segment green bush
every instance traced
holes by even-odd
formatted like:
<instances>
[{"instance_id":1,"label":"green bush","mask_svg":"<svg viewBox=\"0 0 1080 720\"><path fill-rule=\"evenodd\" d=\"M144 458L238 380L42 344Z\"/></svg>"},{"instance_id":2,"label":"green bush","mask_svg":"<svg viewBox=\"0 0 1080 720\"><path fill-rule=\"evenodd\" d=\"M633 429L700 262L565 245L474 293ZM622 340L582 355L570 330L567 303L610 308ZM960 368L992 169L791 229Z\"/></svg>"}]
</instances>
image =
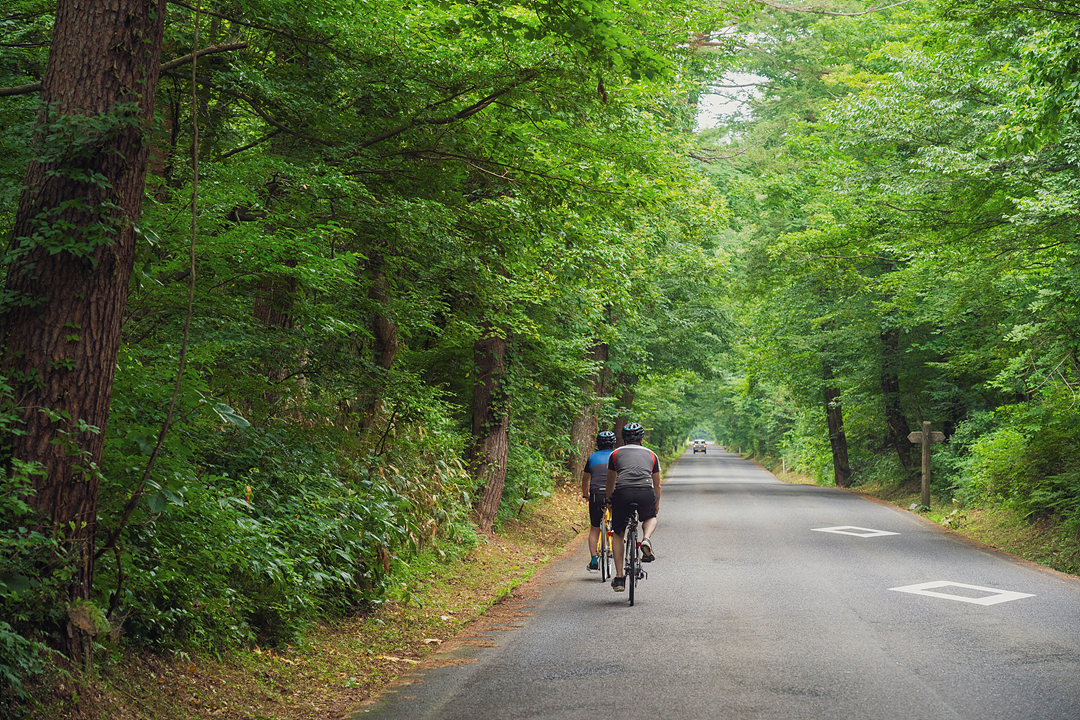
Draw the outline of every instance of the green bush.
<instances>
[{"instance_id":1,"label":"green bush","mask_svg":"<svg viewBox=\"0 0 1080 720\"><path fill-rule=\"evenodd\" d=\"M940 495L951 497L952 501L965 507L975 506L984 496L981 489L974 481L974 466L976 462L975 446L981 438L988 437L999 427L999 421L994 412L980 410L959 424L946 443L935 448L933 456L933 471L932 478L933 490Z\"/></svg>"},{"instance_id":2,"label":"green bush","mask_svg":"<svg viewBox=\"0 0 1080 720\"><path fill-rule=\"evenodd\" d=\"M1029 517L1056 517L1075 533L1080 524L1080 414L1074 411L1062 412L1061 408L1051 408L1044 402L1037 401L1000 410L996 414L1000 421L1000 426L978 437L971 445L971 460L965 465L970 472L969 491L977 497L1013 508Z\"/></svg>"},{"instance_id":3,"label":"green bush","mask_svg":"<svg viewBox=\"0 0 1080 720\"><path fill-rule=\"evenodd\" d=\"M53 615L60 603L51 601L56 598L56 589L67 575L65 567L50 575L42 575L43 558L57 557L58 547L55 541L32 529L33 514L25 500L30 493L29 480L25 473L16 473L12 478L0 478L0 614L3 618L0 622L0 703L6 695L28 698L22 681L42 671L41 658L47 649L45 645L31 638L35 631L55 626L59 619Z\"/></svg>"},{"instance_id":4,"label":"green bush","mask_svg":"<svg viewBox=\"0 0 1080 720\"><path fill-rule=\"evenodd\" d=\"M291 419L251 423L196 382L182 394L175 421L147 490L120 539L118 551L101 557L96 577L98 600L134 644L168 647L196 646L213 649L240 644L282 644L290 642L320 614L345 612L378 598L387 587L390 575L425 547L438 556L441 538L463 538L459 528L468 511L470 479L458 459L464 443L437 394L407 386L390 419L381 418L367 440L347 430L360 423L337 417L334 407L321 407L317 395ZM119 420L107 440L102 512L108 526L115 526L147 460L165 402L162 379L132 361L113 411Z\"/></svg>"},{"instance_id":5,"label":"green bush","mask_svg":"<svg viewBox=\"0 0 1080 720\"><path fill-rule=\"evenodd\" d=\"M59 591L70 576L71 568L66 564L58 541L39 532L37 528L41 521L28 502L33 492L32 477L35 473L35 466L9 459L10 473L0 475L0 619L0 704L10 696L27 699L24 681L42 670L41 658L48 648L33 637L58 626L62 619L58 614L61 606ZM0 440L12 433L19 432L17 417L10 405L11 389L0 378Z\"/></svg>"},{"instance_id":6,"label":"green bush","mask_svg":"<svg viewBox=\"0 0 1080 720\"><path fill-rule=\"evenodd\" d=\"M507 473L498 516L504 520L519 513L527 503L549 497L554 486L554 478L562 469L559 463L545 458L541 451L524 442L514 441L510 443Z\"/></svg>"}]
</instances>

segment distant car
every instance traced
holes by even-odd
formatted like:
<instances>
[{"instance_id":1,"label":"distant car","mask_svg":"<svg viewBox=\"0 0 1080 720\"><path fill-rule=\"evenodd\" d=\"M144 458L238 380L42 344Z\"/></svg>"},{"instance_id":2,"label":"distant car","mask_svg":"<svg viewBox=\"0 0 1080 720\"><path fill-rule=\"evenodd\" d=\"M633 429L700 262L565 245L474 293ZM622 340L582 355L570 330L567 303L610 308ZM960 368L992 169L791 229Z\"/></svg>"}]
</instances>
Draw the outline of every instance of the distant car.
<instances>
[{"instance_id":1,"label":"distant car","mask_svg":"<svg viewBox=\"0 0 1080 720\"><path fill-rule=\"evenodd\" d=\"M705 440L701 439L697 439L692 442L692 449L695 454L698 452L707 453L707 444Z\"/></svg>"}]
</instances>

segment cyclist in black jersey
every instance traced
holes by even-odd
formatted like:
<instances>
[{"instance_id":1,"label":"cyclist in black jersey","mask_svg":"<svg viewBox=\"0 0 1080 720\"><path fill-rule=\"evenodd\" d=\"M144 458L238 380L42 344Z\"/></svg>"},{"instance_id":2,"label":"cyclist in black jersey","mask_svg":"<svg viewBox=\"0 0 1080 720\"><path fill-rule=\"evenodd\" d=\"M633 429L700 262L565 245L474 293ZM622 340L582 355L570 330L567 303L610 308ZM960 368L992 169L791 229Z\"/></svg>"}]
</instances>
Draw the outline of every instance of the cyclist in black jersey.
<instances>
[{"instance_id":1,"label":"cyclist in black jersey","mask_svg":"<svg viewBox=\"0 0 1080 720\"><path fill-rule=\"evenodd\" d=\"M657 516L661 492L659 460L655 453L641 445L644 435L644 429L639 423L630 423L623 427L623 439L627 444L615 450L609 457L605 493L612 510L612 542L613 558L622 559L624 547L623 535L629 518L629 505L635 502L638 506L638 516L641 523L643 539L640 544L643 563L656 559L650 539L657 526ZM616 574L612 581L612 587L617 593L625 590L625 572L621 561L615 562Z\"/></svg>"}]
</instances>

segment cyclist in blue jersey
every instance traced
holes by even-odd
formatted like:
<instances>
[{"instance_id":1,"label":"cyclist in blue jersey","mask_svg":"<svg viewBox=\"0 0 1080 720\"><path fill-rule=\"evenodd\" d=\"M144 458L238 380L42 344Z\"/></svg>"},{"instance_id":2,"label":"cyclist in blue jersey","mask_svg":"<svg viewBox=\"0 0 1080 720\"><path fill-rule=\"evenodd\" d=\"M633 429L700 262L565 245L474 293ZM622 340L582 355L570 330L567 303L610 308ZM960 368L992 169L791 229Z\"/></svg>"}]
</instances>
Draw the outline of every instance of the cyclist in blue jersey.
<instances>
[{"instance_id":1,"label":"cyclist in blue jersey","mask_svg":"<svg viewBox=\"0 0 1080 720\"><path fill-rule=\"evenodd\" d=\"M614 449L616 438L613 432L603 431L596 435L596 451L589 455L582 475L582 497L588 502L590 521L589 544L591 559L588 566L589 570L598 570L598 557L597 553L602 521L606 502L605 487L608 463L608 459Z\"/></svg>"},{"instance_id":2,"label":"cyclist in blue jersey","mask_svg":"<svg viewBox=\"0 0 1080 720\"><path fill-rule=\"evenodd\" d=\"M605 493L611 507L612 547L616 573L612 580L612 587L617 593L625 590L625 570L621 560L624 550L623 534L628 523L631 503L636 503L638 517L642 524L642 539L640 546L642 562L652 562L655 558L650 538L656 527L661 492L660 479L661 468L656 454L641 445L644 435L644 429L638 422L625 425L622 434L625 445L615 450L609 457Z\"/></svg>"}]
</instances>

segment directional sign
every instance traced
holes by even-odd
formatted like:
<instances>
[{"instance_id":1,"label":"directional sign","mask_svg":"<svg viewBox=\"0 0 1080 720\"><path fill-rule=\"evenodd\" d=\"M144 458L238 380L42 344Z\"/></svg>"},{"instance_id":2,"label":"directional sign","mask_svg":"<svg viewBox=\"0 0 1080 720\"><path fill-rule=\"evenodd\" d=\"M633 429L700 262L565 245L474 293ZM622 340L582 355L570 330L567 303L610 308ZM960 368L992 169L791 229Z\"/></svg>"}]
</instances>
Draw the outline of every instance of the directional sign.
<instances>
[{"instance_id":1,"label":"directional sign","mask_svg":"<svg viewBox=\"0 0 1080 720\"><path fill-rule=\"evenodd\" d=\"M930 504L930 465L931 455L930 448L932 444L944 441L945 437L943 432L930 432L930 422L924 421L922 425L922 431L911 432L908 437L911 442L922 444L922 490L921 504L927 508Z\"/></svg>"}]
</instances>

